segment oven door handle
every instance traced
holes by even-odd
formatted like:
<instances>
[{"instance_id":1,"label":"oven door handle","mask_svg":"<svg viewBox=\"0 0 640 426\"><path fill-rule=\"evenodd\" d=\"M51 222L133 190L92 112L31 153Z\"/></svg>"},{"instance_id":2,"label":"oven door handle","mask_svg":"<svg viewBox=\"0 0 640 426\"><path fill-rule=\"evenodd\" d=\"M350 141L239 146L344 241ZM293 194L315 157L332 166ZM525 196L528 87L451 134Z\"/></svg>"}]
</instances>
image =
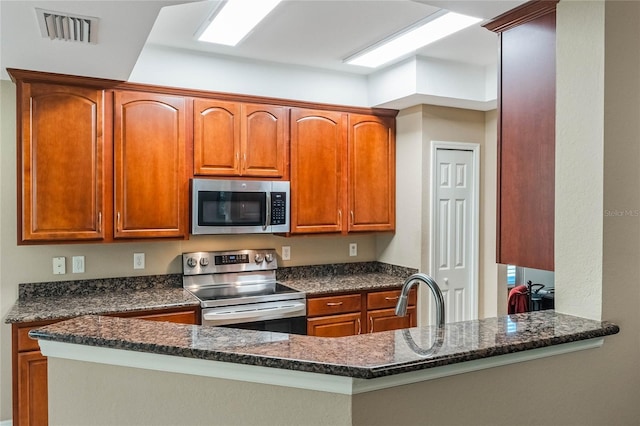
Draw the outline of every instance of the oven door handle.
<instances>
[{"instance_id":1,"label":"oven door handle","mask_svg":"<svg viewBox=\"0 0 640 426\"><path fill-rule=\"evenodd\" d=\"M306 308L306 303L295 302L289 304L271 307L247 310L230 311L210 312L203 313L203 319L207 321L214 321L241 320L244 322L250 322L251 320L260 318L266 315L273 316L283 315L294 312L299 312L304 315Z\"/></svg>"}]
</instances>

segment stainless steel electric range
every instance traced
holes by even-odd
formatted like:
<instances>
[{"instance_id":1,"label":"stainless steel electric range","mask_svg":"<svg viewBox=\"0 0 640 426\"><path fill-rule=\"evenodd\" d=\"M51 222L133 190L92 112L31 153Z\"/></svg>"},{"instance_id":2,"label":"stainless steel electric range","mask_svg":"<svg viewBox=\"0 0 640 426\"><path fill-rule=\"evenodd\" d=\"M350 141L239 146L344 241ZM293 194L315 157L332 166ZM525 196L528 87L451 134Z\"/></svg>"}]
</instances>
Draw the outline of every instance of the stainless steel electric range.
<instances>
[{"instance_id":1,"label":"stainless steel electric range","mask_svg":"<svg viewBox=\"0 0 640 426\"><path fill-rule=\"evenodd\" d=\"M203 325L211 325L299 334L306 334L306 298L305 293L286 287L276 281L277 260L275 249L263 249L259 250L244 250L217 252L195 252L183 254L183 287L196 296L201 302Z\"/></svg>"}]
</instances>

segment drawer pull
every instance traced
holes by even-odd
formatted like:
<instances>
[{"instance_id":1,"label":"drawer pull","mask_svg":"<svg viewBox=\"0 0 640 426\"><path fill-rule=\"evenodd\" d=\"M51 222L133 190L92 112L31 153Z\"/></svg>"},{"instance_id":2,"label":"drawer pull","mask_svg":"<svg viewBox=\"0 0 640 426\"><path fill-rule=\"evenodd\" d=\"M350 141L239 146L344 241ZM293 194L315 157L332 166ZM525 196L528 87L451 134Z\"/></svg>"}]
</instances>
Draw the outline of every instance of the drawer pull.
<instances>
[{"instance_id":1,"label":"drawer pull","mask_svg":"<svg viewBox=\"0 0 640 426\"><path fill-rule=\"evenodd\" d=\"M399 296L394 296L396 297L385 297L385 300L388 301L397 301L399 298Z\"/></svg>"},{"instance_id":2,"label":"drawer pull","mask_svg":"<svg viewBox=\"0 0 640 426\"><path fill-rule=\"evenodd\" d=\"M327 306L339 306L343 305L343 302L341 301L339 302L327 302Z\"/></svg>"}]
</instances>

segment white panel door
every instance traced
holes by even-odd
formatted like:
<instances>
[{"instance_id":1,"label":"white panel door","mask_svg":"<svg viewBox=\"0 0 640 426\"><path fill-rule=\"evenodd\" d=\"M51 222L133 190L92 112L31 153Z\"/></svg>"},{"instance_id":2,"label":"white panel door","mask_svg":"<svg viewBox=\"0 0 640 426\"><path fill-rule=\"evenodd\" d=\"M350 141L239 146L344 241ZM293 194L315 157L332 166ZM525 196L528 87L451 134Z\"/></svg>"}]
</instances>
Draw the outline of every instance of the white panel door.
<instances>
[{"instance_id":1,"label":"white panel door","mask_svg":"<svg viewBox=\"0 0 640 426\"><path fill-rule=\"evenodd\" d=\"M472 292L474 247L473 240L475 186L473 181L475 177L473 152L469 150L458 150L437 148L436 153L435 169L434 228L435 234L433 276L441 288L445 302L446 322L466 321L472 319L474 310L472 304L476 303L474 291ZM434 317L432 309L431 320L432 325Z\"/></svg>"}]
</instances>

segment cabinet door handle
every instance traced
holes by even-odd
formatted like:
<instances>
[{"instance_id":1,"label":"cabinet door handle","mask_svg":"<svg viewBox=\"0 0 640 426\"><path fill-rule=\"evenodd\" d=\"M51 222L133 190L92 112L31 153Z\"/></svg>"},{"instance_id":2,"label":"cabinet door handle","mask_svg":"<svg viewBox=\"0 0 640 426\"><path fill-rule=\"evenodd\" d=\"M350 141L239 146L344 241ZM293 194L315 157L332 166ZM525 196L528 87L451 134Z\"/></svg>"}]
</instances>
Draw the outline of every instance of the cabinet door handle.
<instances>
[{"instance_id":1,"label":"cabinet door handle","mask_svg":"<svg viewBox=\"0 0 640 426\"><path fill-rule=\"evenodd\" d=\"M370 317L370 328L369 333L373 333L374 331L374 324L373 317Z\"/></svg>"},{"instance_id":2,"label":"cabinet door handle","mask_svg":"<svg viewBox=\"0 0 640 426\"><path fill-rule=\"evenodd\" d=\"M353 209L350 213L351 219L351 225L355 224L354 223L354 214Z\"/></svg>"},{"instance_id":3,"label":"cabinet door handle","mask_svg":"<svg viewBox=\"0 0 640 426\"><path fill-rule=\"evenodd\" d=\"M338 211L338 227L341 227L342 225L342 213L340 209Z\"/></svg>"},{"instance_id":4,"label":"cabinet door handle","mask_svg":"<svg viewBox=\"0 0 640 426\"><path fill-rule=\"evenodd\" d=\"M121 229L120 216L121 216L119 211L118 213L117 211L117 231L120 231Z\"/></svg>"},{"instance_id":5,"label":"cabinet door handle","mask_svg":"<svg viewBox=\"0 0 640 426\"><path fill-rule=\"evenodd\" d=\"M102 214L100 211L98 214L98 233L102 233Z\"/></svg>"},{"instance_id":6,"label":"cabinet door handle","mask_svg":"<svg viewBox=\"0 0 640 426\"><path fill-rule=\"evenodd\" d=\"M361 321L359 317L357 320L358 327L358 331L357 333L358 335L361 334L362 329L361 326Z\"/></svg>"},{"instance_id":7,"label":"cabinet door handle","mask_svg":"<svg viewBox=\"0 0 640 426\"><path fill-rule=\"evenodd\" d=\"M385 300L388 301L395 301L399 299L399 296L394 296L396 297L385 297Z\"/></svg>"},{"instance_id":8,"label":"cabinet door handle","mask_svg":"<svg viewBox=\"0 0 640 426\"><path fill-rule=\"evenodd\" d=\"M341 301L339 302L326 302L327 306L339 306L343 305L343 302Z\"/></svg>"}]
</instances>

